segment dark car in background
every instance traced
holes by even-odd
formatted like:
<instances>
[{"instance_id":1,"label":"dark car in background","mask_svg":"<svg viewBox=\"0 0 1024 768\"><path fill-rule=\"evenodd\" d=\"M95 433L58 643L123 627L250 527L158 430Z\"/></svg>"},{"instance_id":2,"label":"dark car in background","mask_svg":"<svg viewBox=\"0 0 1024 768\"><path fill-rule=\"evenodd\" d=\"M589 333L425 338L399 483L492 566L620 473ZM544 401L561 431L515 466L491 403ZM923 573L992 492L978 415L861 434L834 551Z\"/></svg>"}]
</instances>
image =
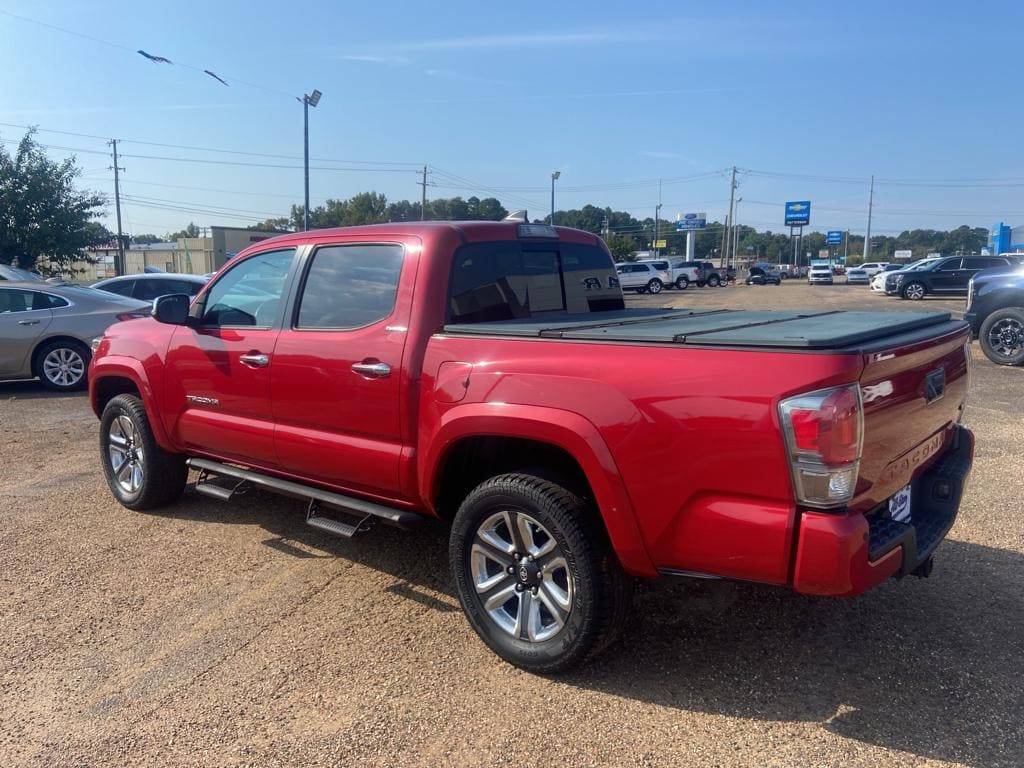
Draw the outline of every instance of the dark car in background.
<instances>
[{"instance_id":1,"label":"dark car in background","mask_svg":"<svg viewBox=\"0 0 1024 768\"><path fill-rule=\"evenodd\" d=\"M748 276L744 282L748 285L765 285L769 284L776 285L780 285L782 280L780 272L776 269L769 267L764 267L756 266L751 268Z\"/></svg>"},{"instance_id":2,"label":"dark car in background","mask_svg":"<svg viewBox=\"0 0 1024 768\"><path fill-rule=\"evenodd\" d=\"M922 260L904 270L889 273L886 278L885 289L886 294L899 296L904 299L919 300L930 294L939 295L966 295L970 279L980 271L985 269L1010 266L1015 263L1011 257L1003 256L988 256L966 255Z\"/></svg>"},{"instance_id":3,"label":"dark car in background","mask_svg":"<svg viewBox=\"0 0 1024 768\"><path fill-rule=\"evenodd\" d=\"M164 295L185 294L192 298L202 289L209 280L206 276L186 274L166 273L157 273L135 274L104 279L92 284L90 287L144 301L150 301Z\"/></svg>"},{"instance_id":4,"label":"dark car in background","mask_svg":"<svg viewBox=\"0 0 1024 768\"><path fill-rule=\"evenodd\" d=\"M992 362L1003 365L1024 365L1024 269L1020 265L1008 268L985 270L974 276L968 284L967 307L964 319L968 322L984 353Z\"/></svg>"}]
</instances>

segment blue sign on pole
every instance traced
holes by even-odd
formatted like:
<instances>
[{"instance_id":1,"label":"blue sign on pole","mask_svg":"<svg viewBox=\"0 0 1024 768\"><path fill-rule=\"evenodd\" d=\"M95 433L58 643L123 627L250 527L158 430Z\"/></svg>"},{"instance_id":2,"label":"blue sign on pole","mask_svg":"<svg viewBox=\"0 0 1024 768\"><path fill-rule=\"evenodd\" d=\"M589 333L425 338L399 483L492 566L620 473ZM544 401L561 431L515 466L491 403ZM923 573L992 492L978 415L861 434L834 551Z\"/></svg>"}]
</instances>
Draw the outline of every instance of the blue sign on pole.
<instances>
[{"instance_id":1,"label":"blue sign on pole","mask_svg":"<svg viewBox=\"0 0 1024 768\"><path fill-rule=\"evenodd\" d=\"M826 234L826 244L841 244L843 239L843 231L828 231Z\"/></svg>"},{"instance_id":2,"label":"blue sign on pole","mask_svg":"<svg viewBox=\"0 0 1024 768\"><path fill-rule=\"evenodd\" d=\"M706 213L688 213L680 216L676 223L676 227L677 231L702 230L706 228Z\"/></svg>"},{"instance_id":3,"label":"blue sign on pole","mask_svg":"<svg viewBox=\"0 0 1024 768\"><path fill-rule=\"evenodd\" d=\"M804 226L809 224L811 204L810 201L794 201L785 203L785 226Z\"/></svg>"}]
</instances>

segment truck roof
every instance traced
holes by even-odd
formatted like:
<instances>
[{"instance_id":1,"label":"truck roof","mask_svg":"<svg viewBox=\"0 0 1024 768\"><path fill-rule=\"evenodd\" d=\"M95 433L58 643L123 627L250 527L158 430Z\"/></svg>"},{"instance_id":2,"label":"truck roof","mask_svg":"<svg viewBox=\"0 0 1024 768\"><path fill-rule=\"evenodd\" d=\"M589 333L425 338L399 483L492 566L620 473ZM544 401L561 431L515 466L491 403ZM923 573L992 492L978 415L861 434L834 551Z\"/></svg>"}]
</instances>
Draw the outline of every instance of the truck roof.
<instances>
[{"instance_id":1,"label":"truck roof","mask_svg":"<svg viewBox=\"0 0 1024 768\"><path fill-rule=\"evenodd\" d=\"M519 239L542 242L554 239L546 237L520 237L518 228L527 222L507 221L420 221L416 222L393 222L369 225L311 230L307 232L288 233L261 241L246 249L243 254L254 248L264 250L267 244L284 246L312 241L329 240L341 237L364 236L374 239L383 239L390 235L417 236L427 239L454 232L466 243L494 240L514 240ZM583 243L597 245L601 242L597 235L573 228L555 226L559 241Z\"/></svg>"}]
</instances>

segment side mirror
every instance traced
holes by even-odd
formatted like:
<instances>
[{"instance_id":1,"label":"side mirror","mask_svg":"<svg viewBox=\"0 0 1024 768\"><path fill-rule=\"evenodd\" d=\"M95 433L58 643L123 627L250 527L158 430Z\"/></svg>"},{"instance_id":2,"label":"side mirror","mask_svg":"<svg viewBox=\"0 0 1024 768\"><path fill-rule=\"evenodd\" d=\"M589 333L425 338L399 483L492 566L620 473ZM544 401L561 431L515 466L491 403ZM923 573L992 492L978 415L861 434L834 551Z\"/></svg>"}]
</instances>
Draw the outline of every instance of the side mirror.
<instances>
[{"instance_id":1,"label":"side mirror","mask_svg":"<svg viewBox=\"0 0 1024 768\"><path fill-rule=\"evenodd\" d=\"M154 300L151 314L160 323L175 325L188 325L190 298L185 294L172 294L159 297Z\"/></svg>"}]
</instances>

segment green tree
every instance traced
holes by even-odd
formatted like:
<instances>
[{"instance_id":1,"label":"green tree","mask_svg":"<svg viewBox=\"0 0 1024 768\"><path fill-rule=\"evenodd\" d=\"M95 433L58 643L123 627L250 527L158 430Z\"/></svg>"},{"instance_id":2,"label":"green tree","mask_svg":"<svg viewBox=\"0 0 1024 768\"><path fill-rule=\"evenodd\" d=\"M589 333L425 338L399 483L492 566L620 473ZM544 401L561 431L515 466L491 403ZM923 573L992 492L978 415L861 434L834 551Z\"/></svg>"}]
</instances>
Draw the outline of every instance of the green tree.
<instances>
[{"instance_id":1,"label":"green tree","mask_svg":"<svg viewBox=\"0 0 1024 768\"><path fill-rule=\"evenodd\" d=\"M154 234L140 234L130 236L130 242L136 244L151 244L160 242L160 238Z\"/></svg>"},{"instance_id":2,"label":"green tree","mask_svg":"<svg viewBox=\"0 0 1024 768\"><path fill-rule=\"evenodd\" d=\"M604 237L604 240L616 262L632 260L634 251L637 250L635 241L632 237L622 234L613 234Z\"/></svg>"},{"instance_id":3,"label":"green tree","mask_svg":"<svg viewBox=\"0 0 1024 768\"><path fill-rule=\"evenodd\" d=\"M59 271L73 262L83 260L83 249L96 243L98 229L89 226L100 214L105 201L102 196L75 189L74 182L81 172L73 156L58 162L47 157L34 138L34 130L28 130L12 155L0 144L0 262L32 270L41 258L45 258L51 267Z\"/></svg>"},{"instance_id":4,"label":"green tree","mask_svg":"<svg viewBox=\"0 0 1024 768\"><path fill-rule=\"evenodd\" d=\"M271 218L247 227L248 229L252 230L278 232L286 232L290 230L290 218L286 217Z\"/></svg>"},{"instance_id":5,"label":"green tree","mask_svg":"<svg viewBox=\"0 0 1024 768\"><path fill-rule=\"evenodd\" d=\"M166 233L164 236L164 241L173 241L182 238L195 238L200 236L201 230L191 221L185 229L175 232Z\"/></svg>"}]
</instances>

